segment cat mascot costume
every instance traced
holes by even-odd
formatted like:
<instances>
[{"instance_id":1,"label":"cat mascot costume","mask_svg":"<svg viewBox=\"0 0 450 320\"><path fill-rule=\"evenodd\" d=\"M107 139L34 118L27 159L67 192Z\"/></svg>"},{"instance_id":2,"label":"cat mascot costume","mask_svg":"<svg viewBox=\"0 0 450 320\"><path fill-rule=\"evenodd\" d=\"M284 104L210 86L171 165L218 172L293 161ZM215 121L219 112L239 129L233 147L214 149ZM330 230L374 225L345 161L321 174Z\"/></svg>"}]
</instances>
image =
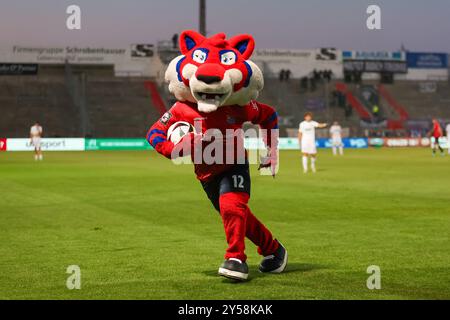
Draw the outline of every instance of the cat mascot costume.
<instances>
[{"instance_id":1,"label":"cat mascot costume","mask_svg":"<svg viewBox=\"0 0 450 320\"><path fill-rule=\"evenodd\" d=\"M208 38L194 31L184 31L180 36L180 46L181 55L173 59L169 65L165 76L170 91L178 101L148 130L147 139L157 152L170 159L188 155L193 159L195 172L214 208L219 212L223 222L228 247L225 256L225 260L219 268L219 275L236 280L245 281L248 276L245 251L245 236L258 247L258 253L264 257L259 266L261 272L279 273L285 270L287 262L287 251L278 240L274 239L270 231L257 219L248 206L250 195L250 181L248 155L243 146L242 126L246 121L259 125L265 143L268 149L268 156L261 158L260 168L268 168L274 176L277 162L278 120L277 114L272 107L255 101L259 92L263 87L263 76L261 70L249 59L254 49L255 43L253 37L245 34L226 39L226 34L220 33ZM179 123L190 124L190 128L180 141L175 143L170 137L170 129ZM215 156L212 161L202 154L214 142L220 142L225 151L220 155L209 152Z\"/></svg>"}]
</instances>

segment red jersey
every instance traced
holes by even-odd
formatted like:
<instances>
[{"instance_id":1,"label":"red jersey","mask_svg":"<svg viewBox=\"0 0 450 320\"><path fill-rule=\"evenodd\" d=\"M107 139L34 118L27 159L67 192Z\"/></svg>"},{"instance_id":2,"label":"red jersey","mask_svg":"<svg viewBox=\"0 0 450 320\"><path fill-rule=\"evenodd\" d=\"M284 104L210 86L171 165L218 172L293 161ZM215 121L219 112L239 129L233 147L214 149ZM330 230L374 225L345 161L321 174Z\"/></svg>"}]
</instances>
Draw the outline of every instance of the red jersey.
<instances>
[{"instance_id":1,"label":"red jersey","mask_svg":"<svg viewBox=\"0 0 450 320\"><path fill-rule=\"evenodd\" d=\"M442 134L442 129L439 123L437 121L433 123L432 135L434 138L438 138L442 137L443 133Z\"/></svg>"},{"instance_id":2,"label":"red jersey","mask_svg":"<svg viewBox=\"0 0 450 320\"><path fill-rule=\"evenodd\" d=\"M198 132L200 129L202 134L211 129L219 130L224 137L229 136L230 129L235 131L242 128L244 122L250 122L254 124L258 124L261 128L267 130L267 136L263 136L265 144L272 149L276 148L278 132L276 131L276 136L272 137L271 129L278 129L278 117L276 112L271 106L254 101L252 101L244 106L225 106L219 107L216 111L209 113L205 113L198 111L196 103L187 102L176 102L171 109L162 116L150 129L147 134L147 140L155 149L159 153L170 159L175 145L167 139L167 131L172 124L179 121L184 121L193 125ZM194 161L195 172L199 180L206 181L223 172L235 164L223 160L216 163L205 163L202 158L200 163L191 152L191 157ZM246 158L246 152L239 152L239 148L244 148L243 140L243 136L237 134L233 138L234 160L238 161L239 155L244 154ZM224 139L224 158L228 148L229 140ZM202 141L201 145L203 150L212 142L210 141Z\"/></svg>"}]
</instances>

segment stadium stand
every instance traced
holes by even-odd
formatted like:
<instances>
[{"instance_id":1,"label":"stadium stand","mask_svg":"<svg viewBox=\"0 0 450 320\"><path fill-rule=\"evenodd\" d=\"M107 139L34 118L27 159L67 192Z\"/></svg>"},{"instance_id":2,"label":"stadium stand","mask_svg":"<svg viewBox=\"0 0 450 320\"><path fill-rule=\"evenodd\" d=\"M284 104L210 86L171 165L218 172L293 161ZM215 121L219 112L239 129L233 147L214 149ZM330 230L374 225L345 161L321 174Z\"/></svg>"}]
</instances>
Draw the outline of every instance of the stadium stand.
<instances>
[{"instance_id":1,"label":"stadium stand","mask_svg":"<svg viewBox=\"0 0 450 320\"><path fill-rule=\"evenodd\" d=\"M336 82L335 86L336 90L344 95L345 95L346 99L351 107L359 114L360 118L367 121L371 121L372 117L369 111L367 110L368 106L365 106L353 93L349 87L345 84L341 82Z\"/></svg>"},{"instance_id":2,"label":"stadium stand","mask_svg":"<svg viewBox=\"0 0 450 320\"><path fill-rule=\"evenodd\" d=\"M153 105L150 92L145 85L145 80L141 78L95 78L87 80L87 102L90 127L88 131L90 136L97 137L143 137L148 129L149 125L160 116L160 111Z\"/></svg>"},{"instance_id":3,"label":"stadium stand","mask_svg":"<svg viewBox=\"0 0 450 320\"><path fill-rule=\"evenodd\" d=\"M78 66L68 71L66 65L48 67L40 67L39 76L10 76L0 78L0 103L1 107L0 128L1 136L12 137L23 137L28 135L29 127L37 120L41 122L44 127L46 136L53 137L78 137L82 136L105 137L144 137L148 127L160 114L160 110L155 108L151 94L145 84L148 79L131 77L123 78L113 76L112 69L101 66Z\"/></svg>"},{"instance_id":4,"label":"stadium stand","mask_svg":"<svg viewBox=\"0 0 450 320\"><path fill-rule=\"evenodd\" d=\"M448 81L431 82L435 85L435 90L428 92L421 91L420 87L425 82L413 81L397 81L393 84L382 85L390 94L405 110L411 119L424 119L429 120L432 116L444 119L450 119L450 85Z\"/></svg>"},{"instance_id":5,"label":"stadium stand","mask_svg":"<svg viewBox=\"0 0 450 320\"><path fill-rule=\"evenodd\" d=\"M270 104L276 107L280 117L280 135L297 136L298 125L303 119L304 112L311 111L314 113L317 120L327 122L338 121L344 126L351 127L355 134L359 131L359 117L354 113L348 113L346 110L346 105L339 105L339 103L334 101L333 94L337 81L326 82L324 81L317 84L315 90L306 90L301 88L300 79L292 79L288 81L281 82L277 79L271 78L265 78L265 88L258 99L263 102Z\"/></svg>"},{"instance_id":6,"label":"stadium stand","mask_svg":"<svg viewBox=\"0 0 450 320\"><path fill-rule=\"evenodd\" d=\"M44 127L46 136L86 137L143 137L148 127L175 101L162 80L140 77L120 77L114 76L113 66L103 65L40 65L38 76L4 76L0 78L0 104L1 108L0 127L0 135L8 137L23 137L28 135L29 126L38 119ZM386 130L403 130L419 124L425 130L432 115L447 122L450 117L450 84L445 81L428 82L410 81L396 81L391 84L381 84L377 81L364 81L360 84L346 83L336 80L321 80L312 87L305 88L302 83L302 79L291 79L281 82L276 75L268 72L265 79L265 88L258 99L277 108L280 118L280 136L296 136L298 125L306 111L313 111L316 119L325 122L339 121L342 126L350 129L350 135L354 136L367 134L365 124L376 127L378 120L387 120L382 124ZM377 96L380 113L378 117L374 117L371 108L371 102L364 97L367 90L374 92Z\"/></svg>"},{"instance_id":7,"label":"stadium stand","mask_svg":"<svg viewBox=\"0 0 450 320\"><path fill-rule=\"evenodd\" d=\"M59 77L47 76L44 78L32 76L28 77L12 76L7 78L3 77L0 84L0 104L1 108L0 125L0 131L2 136L9 137L24 137L28 136L30 127L35 121L39 121L44 124L46 130L45 134L49 136L77 136L79 132L77 127L78 117L70 96L65 88L65 83L63 78Z\"/></svg>"},{"instance_id":8,"label":"stadium stand","mask_svg":"<svg viewBox=\"0 0 450 320\"><path fill-rule=\"evenodd\" d=\"M409 114L406 110L404 106L399 103L389 92L385 87L383 84L378 84L377 88L380 95L387 103L397 114L399 118L403 121L408 120L409 116Z\"/></svg>"}]
</instances>

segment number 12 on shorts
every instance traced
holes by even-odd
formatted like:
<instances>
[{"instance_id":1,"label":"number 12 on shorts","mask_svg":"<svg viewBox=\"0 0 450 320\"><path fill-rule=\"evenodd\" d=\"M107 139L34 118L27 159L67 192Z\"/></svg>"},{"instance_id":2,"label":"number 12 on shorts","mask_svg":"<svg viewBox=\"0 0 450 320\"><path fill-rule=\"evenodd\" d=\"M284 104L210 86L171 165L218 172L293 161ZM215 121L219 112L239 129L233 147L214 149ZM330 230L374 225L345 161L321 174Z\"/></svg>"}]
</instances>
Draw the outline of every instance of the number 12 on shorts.
<instances>
[{"instance_id":1,"label":"number 12 on shorts","mask_svg":"<svg viewBox=\"0 0 450 320\"><path fill-rule=\"evenodd\" d=\"M243 189L244 187L244 177L241 175L232 175L233 182L233 186L234 188Z\"/></svg>"}]
</instances>

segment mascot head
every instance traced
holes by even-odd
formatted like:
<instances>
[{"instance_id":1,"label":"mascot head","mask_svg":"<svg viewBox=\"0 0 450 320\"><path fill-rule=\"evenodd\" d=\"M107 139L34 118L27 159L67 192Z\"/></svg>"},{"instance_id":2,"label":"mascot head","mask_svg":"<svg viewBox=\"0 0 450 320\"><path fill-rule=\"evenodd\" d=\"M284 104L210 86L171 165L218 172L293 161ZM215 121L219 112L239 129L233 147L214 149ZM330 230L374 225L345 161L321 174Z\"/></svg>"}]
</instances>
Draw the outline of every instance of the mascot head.
<instances>
[{"instance_id":1,"label":"mascot head","mask_svg":"<svg viewBox=\"0 0 450 320\"><path fill-rule=\"evenodd\" d=\"M200 112L212 112L225 105L245 105L251 100L257 98L259 92L263 87L263 76L259 68L252 62L248 60L252 53L255 45L254 40L250 35L238 35L227 40L225 34L220 33L208 38L194 31L184 31L180 36L180 49L182 54L171 61L164 77L169 84L169 91L180 101L188 101L196 103Z\"/></svg>"}]
</instances>

